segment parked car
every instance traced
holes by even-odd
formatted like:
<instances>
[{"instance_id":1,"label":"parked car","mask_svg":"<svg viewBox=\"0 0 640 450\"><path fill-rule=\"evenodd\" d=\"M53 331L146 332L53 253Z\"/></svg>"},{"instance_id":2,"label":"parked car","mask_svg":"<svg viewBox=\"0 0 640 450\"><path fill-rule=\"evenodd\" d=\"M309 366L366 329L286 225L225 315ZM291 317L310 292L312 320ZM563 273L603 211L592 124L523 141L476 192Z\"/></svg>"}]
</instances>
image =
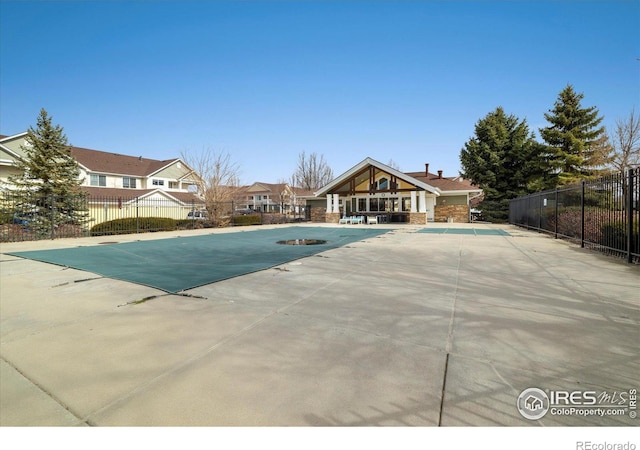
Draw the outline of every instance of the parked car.
<instances>
[{"instance_id":1,"label":"parked car","mask_svg":"<svg viewBox=\"0 0 640 450\"><path fill-rule=\"evenodd\" d=\"M257 212L250 209L238 209L233 213L236 215L247 215L252 214Z\"/></svg>"},{"instance_id":2,"label":"parked car","mask_svg":"<svg viewBox=\"0 0 640 450\"><path fill-rule=\"evenodd\" d=\"M31 212L15 213L12 220L13 224L17 224L26 227L39 220L39 213L35 211Z\"/></svg>"},{"instance_id":3,"label":"parked car","mask_svg":"<svg viewBox=\"0 0 640 450\"><path fill-rule=\"evenodd\" d=\"M205 209L201 211L189 211L188 216L187 214L187 219L192 220L209 220L208 213Z\"/></svg>"}]
</instances>

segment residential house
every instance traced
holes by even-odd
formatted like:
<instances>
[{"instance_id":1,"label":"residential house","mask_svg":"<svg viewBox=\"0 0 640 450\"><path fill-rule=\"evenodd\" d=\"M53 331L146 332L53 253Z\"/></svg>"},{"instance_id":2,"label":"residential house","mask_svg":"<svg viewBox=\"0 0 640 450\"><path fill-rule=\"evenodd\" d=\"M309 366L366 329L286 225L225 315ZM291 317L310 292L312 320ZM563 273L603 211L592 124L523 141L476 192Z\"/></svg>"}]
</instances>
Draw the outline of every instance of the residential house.
<instances>
[{"instance_id":1,"label":"residential house","mask_svg":"<svg viewBox=\"0 0 640 450\"><path fill-rule=\"evenodd\" d=\"M429 165L425 163L425 170L421 172L402 172L370 158L366 158L330 182L315 193L317 199L313 206L316 211L320 211L322 201L326 201L324 218L326 222L338 222L341 216L359 215L375 216L378 221L401 222L416 224L425 224L429 221L447 222L470 222L470 200L482 194L482 190L461 177L445 177L440 169L437 174L429 173ZM318 220L319 214L312 213L312 217Z\"/></svg>"},{"instance_id":2,"label":"residential house","mask_svg":"<svg viewBox=\"0 0 640 450\"><path fill-rule=\"evenodd\" d=\"M80 189L88 194L90 214L94 223L125 217L166 217L178 219L186 218L191 209L202 209L204 205L197 193L199 177L182 159L159 160L75 147L71 147L71 154L77 161L81 169L80 179L84 179ZM0 182L3 189L13 189L8 179L12 175L17 174L14 161L25 156L23 148L27 144L25 139L27 132L11 136L0 136Z\"/></svg>"},{"instance_id":3,"label":"residential house","mask_svg":"<svg viewBox=\"0 0 640 450\"><path fill-rule=\"evenodd\" d=\"M235 196L236 209L273 213L294 214L304 214L305 199L313 197L313 193L297 187L293 187L285 183L274 183L256 182L249 186L245 186L239 189Z\"/></svg>"}]
</instances>

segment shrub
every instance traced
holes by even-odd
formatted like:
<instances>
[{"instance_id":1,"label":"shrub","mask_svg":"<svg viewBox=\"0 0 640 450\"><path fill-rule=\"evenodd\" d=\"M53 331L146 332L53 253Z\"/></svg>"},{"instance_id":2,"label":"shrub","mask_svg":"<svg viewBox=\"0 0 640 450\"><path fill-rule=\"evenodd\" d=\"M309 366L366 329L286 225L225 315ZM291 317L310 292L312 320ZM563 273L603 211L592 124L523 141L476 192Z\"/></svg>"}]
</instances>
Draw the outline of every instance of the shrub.
<instances>
[{"instance_id":1,"label":"shrub","mask_svg":"<svg viewBox=\"0 0 640 450\"><path fill-rule=\"evenodd\" d=\"M201 220L185 219L181 219L176 221L176 226L178 230L188 230L195 229L212 228L215 226L214 222L207 220L208 221Z\"/></svg>"},{"instance_id":2,"label":"shrub","mask_svg":"<svg viewBox=\"0 0 640 450\"><path fill-rule=\"evenodd\" d=\"M260 214L251 214L247 215L241 215L233 217L233 222L234 226L260 225L262 223Z\"/></svg>"},{"instance_id":3,"label":"shrub","mask_svg":"<svg viewBox=\"0 0 640 450\"><path fill-rule=\"evenodd\" d=\"M101 223L96 225L91 228L90 233L93 236L97 236L113 234L122 234L139 232L160 231L167 231L176 230L178 221L169 218L153 217L142 217L137 219L133 218L117 219Z\"/></svg>"},{"instance_id":4,"label":"shrub","mask_svg":"<svg viewBox=\"0 0 640 450\"><path fill-rule=\"evenodd\" d=\"M621 250L627 250L627 241L628 233L627 224L622 221L616 221L614 222L609 222L602 225L601 232L601 239L600 244L611 248ZM640 247L639 236L638 232L634 230L633 237L633 252L637 253Z\"/></svg>"}]
</instances>

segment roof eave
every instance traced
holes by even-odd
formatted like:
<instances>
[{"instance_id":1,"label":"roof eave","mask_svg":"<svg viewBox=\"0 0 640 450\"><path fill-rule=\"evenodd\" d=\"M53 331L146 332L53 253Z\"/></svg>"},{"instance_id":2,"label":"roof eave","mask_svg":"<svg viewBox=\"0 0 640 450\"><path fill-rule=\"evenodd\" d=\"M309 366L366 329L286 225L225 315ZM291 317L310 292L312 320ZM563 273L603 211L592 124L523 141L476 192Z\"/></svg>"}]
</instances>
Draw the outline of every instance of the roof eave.
<instances>
[{"instance_id":1,"label":"roof eave","mask_svg":"<svg viewBox=\"0 0 640 450\"><path fill-rule=\"evenodd\" d=\"M418 180L413 177L377 161L369 157L368 157L341 175L319 190L314 192L314 196L319 197L324 195L334 187L340 184L353 175L368 165L371 165L387 173L410 183L416 186L436 195L436 196L440 195L440 189Z\"/></svg>"}]
</instances>

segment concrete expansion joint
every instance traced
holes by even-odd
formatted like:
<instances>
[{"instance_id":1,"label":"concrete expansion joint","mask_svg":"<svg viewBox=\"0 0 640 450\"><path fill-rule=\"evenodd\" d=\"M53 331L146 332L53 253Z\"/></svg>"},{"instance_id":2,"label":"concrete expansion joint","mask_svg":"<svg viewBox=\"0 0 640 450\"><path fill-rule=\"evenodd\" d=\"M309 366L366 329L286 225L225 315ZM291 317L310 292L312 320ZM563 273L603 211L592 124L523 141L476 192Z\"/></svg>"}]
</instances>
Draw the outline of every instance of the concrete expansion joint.
<instances>
[{"instance_id":1,"label":"concrete expansion joint","mask_svg":"<svg viewBox=\"0 0 640 450\"><path fill-rule=\"evenodd\" d=\"M81 424L91 425L82 418L72 408L65 404L62 400L58 398L35 380L30 377L25 373L21 370L14 364L3 356L0 356L0 359L14 370L21 376L34 386L41 392L61 407L70 413L76 420L76 425L83 425Z\"/></svg>"}]
</instances>

